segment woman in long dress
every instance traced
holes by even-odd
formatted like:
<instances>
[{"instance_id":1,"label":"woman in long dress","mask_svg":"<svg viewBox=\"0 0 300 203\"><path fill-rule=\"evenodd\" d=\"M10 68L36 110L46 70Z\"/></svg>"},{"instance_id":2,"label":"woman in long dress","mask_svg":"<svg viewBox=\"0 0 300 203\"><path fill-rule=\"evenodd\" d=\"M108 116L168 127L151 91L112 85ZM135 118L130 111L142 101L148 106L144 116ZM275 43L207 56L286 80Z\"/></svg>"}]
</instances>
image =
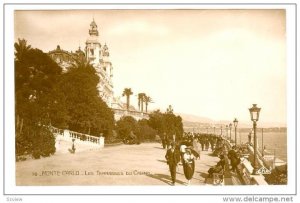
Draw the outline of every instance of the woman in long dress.
<instances>
[{"instance_id":1,"label":"woman in long dress","mask_svg":"<svg viewBox=\"0 0 300 203\"><path fill-rule=\"evenodd\" d=\"M195 159L194 155L192 153L190 148L186 148L184 156L183 155L184 160L183 164L184 174L187 180L188 180L188 184L190 184L190 180L193 178L195 167L195 163L194 159Z\"/></svg>"}]
</instances>

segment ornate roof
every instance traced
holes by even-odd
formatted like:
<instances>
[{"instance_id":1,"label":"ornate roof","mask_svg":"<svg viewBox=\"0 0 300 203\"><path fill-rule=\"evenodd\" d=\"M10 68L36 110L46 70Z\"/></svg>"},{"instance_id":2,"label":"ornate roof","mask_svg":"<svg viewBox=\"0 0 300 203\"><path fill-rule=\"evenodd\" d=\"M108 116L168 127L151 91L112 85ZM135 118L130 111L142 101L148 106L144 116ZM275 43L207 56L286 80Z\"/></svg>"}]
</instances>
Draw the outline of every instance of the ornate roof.
<instances>
[{"instance_id":1,"label":"ornate roof","mask_svg":"<svg viewBox=\"0 0 300 203\"><path fill-rule=\"evenodd\" d=\"M82 55L86 54L82 51L80 45L78 49L78 50L75 51L76 54L84 54Z\"/></svg>"},{"instance_id":2,"label":"ornate roof","mask_svg":"<svg viewBox=\"0 0 300 203\"><path fill-rule=\"evenodd\" d=\"M57 45L57 48L53 50L48 52L49 55L56 54L63 54L71 56L71 53L60 48L60 45Z\"/></svg>"},{"instance_id":3,"label":"ornate roof","mask_svg":"<svg viewBox=\"0 0 300 203\"><path fill-rule=\"evenodd\" d=\"M105 42L105 45L103 47L103 56L109 56L108 46L107 46Z\"/></svg>"},{"instance_id":4,"label":"ornate roof","mask_svg":"<svg viewBox=\"0 0 300 203\"><path fill-rule=\"evenodd\" d=\"M103 47L104 50L108 50L108 47L105 42L105 45Z\"/></svg>"},{"instance_id":5,"label":"ornate roof","mask_svg":"<svg viewBox=\"0 0 300 203\"><path fill-rule=\"evenodd\" d=\"M98 34L99 34L97 29L97 25L94 20L94 18L90 25L89 34L92 36L98 36Z\"/></svg>"},{"instance_id":6,"label":"ornate roof","mask_svg":"<svg viewBox=\"0 0 300 203\"><path fill-rule=\"evenodd\" d=\"M97 27L97 25L94 20L94 17L93 20L90 25L90 26Z\"/></svg>"}]
</instances>

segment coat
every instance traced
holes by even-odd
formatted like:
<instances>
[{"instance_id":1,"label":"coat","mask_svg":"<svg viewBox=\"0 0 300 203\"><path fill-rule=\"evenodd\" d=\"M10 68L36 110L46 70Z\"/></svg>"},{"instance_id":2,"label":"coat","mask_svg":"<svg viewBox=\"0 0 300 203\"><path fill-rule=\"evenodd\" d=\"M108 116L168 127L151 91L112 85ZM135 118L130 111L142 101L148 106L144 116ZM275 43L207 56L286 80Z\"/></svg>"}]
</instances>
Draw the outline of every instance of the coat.
<instances>
[{"instance_id":1,"label":"coat","mask_svg":"<svg viewBox=\"0 0 300 203\"><path fill-rule=\"evenodd\" d=\"M238 155L236 151L234 150L230 150L228 153L228 157L231 161L231 165L234 166L238 165L240 162L239 156Z\"/></svg>"},{"instance_id":2,"label":"coat","mask_svg":"<svg viewBox=\"0 0 300 203\"><path fill-rule=\"evenodd\" d=\"M166 154L165 157L167 161L167 164L172 165L177 165L179 163L180 159L180 152L179 154L178 150L174 149L173 153L172 150L173 149L168 149Z\"/></svg>"}]
</instances>

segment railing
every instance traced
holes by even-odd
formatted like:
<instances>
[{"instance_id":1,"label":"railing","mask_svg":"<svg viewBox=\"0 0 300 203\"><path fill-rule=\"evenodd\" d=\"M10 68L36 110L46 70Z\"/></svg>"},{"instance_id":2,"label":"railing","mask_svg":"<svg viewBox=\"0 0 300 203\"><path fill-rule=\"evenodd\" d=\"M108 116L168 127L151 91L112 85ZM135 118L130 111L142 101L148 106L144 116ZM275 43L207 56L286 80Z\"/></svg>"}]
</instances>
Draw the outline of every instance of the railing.
<instances>
[{"instance_id":1,"label":"railing","mask_svg":"<svg viewBox=\"0 0 300 203\"><path fill-rule=\"evenodd\" d=\"M49 127L49 128L52 133L62 135L63 137L64 133L64 130L57 128L56 128L52 126Z\"/></svg>"},{"instance_id":2,"label":"railing","mask_svg":"<svg viewBox=\"0 0 300 203\"><path fill-rule=\"evenodd\" d=\"M263 175L252 175L253 171L253 168L250 161L245 157L240 157L241 161L239 165L238 164L237 174L242 183L246 185L268 185L268 184L265 180ZM231 149L232 145L229 140L227 140L225 141L227 148L227 149ZM258 163L259 167L264 166L264 164L260 157L258 157ZM253 148L249 146L248 147L249 152L250 150L250 154L253 153Z\"/></svg>"},{"instance_id":3,"label":"railing","mask_svg":"<svg viewBox=\"0 0 300 203\"><path fill-rule=\"evenodd\" d=\"M245 184L249 185L267 185L269 184L265 181L265 177L261 174L257 174L253 175L253 171L254 169L251 162L248 158L249 158L249 155L254 155L254 149L249 145L248 144L248 148L249 154L248 155L242 158L240 166L240 175L243 180L244 180ZM259 168L262 167L264 167L265 164L263 158L260 156L258 156L257 159L257 163Z\"/></svg>"},{"instance_id":4,"label":"railing","mask_svg":"<svg viewBox=\"0 0 300 203\"><path fill-rule=\"evenodd\" d=\"M270 167L266 165L266 162L265 162L263 157L261 155L259 151L257 149L257 161L258 167L259 167L267 166L268 168ZM254 148L252 146L248 145L248 149L250 153L253 157L253 159L255 158L254 155Z\"/></svg>"},{"instance_id":5,"label":"railing","mask_svg":"<svg viewBox=\"0 0 300 203\"><path fill-rule=\"evenodd\" d=\"M70 140L74 140L73 139L85 142L90 143L97 145L99 145L99 147L103 147L104 145L104 137L99 137L93 136L86 134L72 131L65 129L65 130L53 127L52 125L50 128L50 129L52 133L61 135L63 137L66 139Z\"/></svg>"},{"instance_id":6,"label":"railing","mask_svg":"<svg viewBox=\"0 0 300 203\"><path fill-rule=\"evenodd\" d=\"M91 142L96 144L100 144L100 137L97 137L86 134L75 132L73 131L69 131L69 137L73 139L78 139L82 141L86 141Z\"/></svg>"},{"instance_id":7,"label":"railing","mask_svg":"<svg viewBox=\"0 0 300 203\"><path fill-rule=\"evenodd\" d=\"M112 110L113 110L115 114L122 116L131 116L136 117L141 119L145 118L143 119L149 119L149 114L145 112L136 111L128 110L118 109L112 108Z\"/></svg>"}]
</instances>

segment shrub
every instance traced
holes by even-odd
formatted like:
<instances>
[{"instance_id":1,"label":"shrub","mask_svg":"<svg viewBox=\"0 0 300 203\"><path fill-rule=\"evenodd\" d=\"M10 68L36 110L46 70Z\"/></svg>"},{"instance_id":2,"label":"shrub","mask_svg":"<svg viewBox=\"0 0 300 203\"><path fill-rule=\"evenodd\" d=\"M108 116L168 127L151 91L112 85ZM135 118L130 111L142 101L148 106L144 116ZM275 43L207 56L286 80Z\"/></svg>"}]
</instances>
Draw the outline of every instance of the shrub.
<instances>
[{"instance_id":1,"label":"shrub","mask_svg":"<svg viewBox=\"0 0 300 203\"><path fill-rule=\"evenodd\" d=\"M157 134L157 131L153 129L153 128L149 126L148 121L149 120L143 119L138 121L138 126L139 130L137 136L138 136L138 140L141 142L145 141L146 140L151 141L155 141L155 138Z\"/></svg>"},{"instance_id":2,"label":"shrub","mask_svg":"<svg viewBox=\"0 0 300 203\"><path fill-rule=\"evenodd\" d=\"M125 116L127 117L123 117L118 121L117 122L117 126L118 138L123 140L125 143L130 144L141 144L139 143L146 141L144 140L151 141L155 141L155 136L157 135L157 131L150 127L148 123L148 120L144 119L137 121L132 117L130 116Z\"/></svg>"},{"instance_id":3,"label":"shrub","mask_svg":"<svg viewBox=\"0 0 300 203\"><path fill-rule=\"evenodd\" d=\"M39 126L28 126L26 127L25 127L22 133L15 133L17 134L16 139L16 160L18 160L18 157L23 155L30 154L31 154L33 158L38 159L42 156L43 157L47 157L54 154L56 150L55 145L55 139L54 135L50 132L48 128Z\"/></svg>"},{"instance_id":4,"label":"shrub","mask_svg":"<svg viewBox=\"0 0 300 203\"><path fill-rule=\"evenodd\" d=\"M55 138L54 136L47 128L43 127L38 127L32 138L32 142L33 148L32 156L35 158L40 158L40 156L45 157L47 157L54 154L56 150L55 145Z\"/></svg>"},{"instance_id":5,"label":"shrub","mask_svg":"<svg viewBox=\"0 0 300 203\"><path fill-rule=\"evenodd\" d=\"M269 184L274 185L286 185L287 183L287 165L281 165L283 166L278 166L273 169L271 174L269 174L265 175L265 179Z\"/></svg>"},{"instance_id":6,"label":"shrub","mask_svg":"<svg viewBox=\"0 0 300 203\"><path fill-rule=\"evenodd\" d=\"M138 130L138 127L137 122L133 117L129 116L123 116L118 122L117 120L116 127L118 134L118 138L122 139L134 138L134 135L136 135Z\"/></svg>"}]
</instances>

